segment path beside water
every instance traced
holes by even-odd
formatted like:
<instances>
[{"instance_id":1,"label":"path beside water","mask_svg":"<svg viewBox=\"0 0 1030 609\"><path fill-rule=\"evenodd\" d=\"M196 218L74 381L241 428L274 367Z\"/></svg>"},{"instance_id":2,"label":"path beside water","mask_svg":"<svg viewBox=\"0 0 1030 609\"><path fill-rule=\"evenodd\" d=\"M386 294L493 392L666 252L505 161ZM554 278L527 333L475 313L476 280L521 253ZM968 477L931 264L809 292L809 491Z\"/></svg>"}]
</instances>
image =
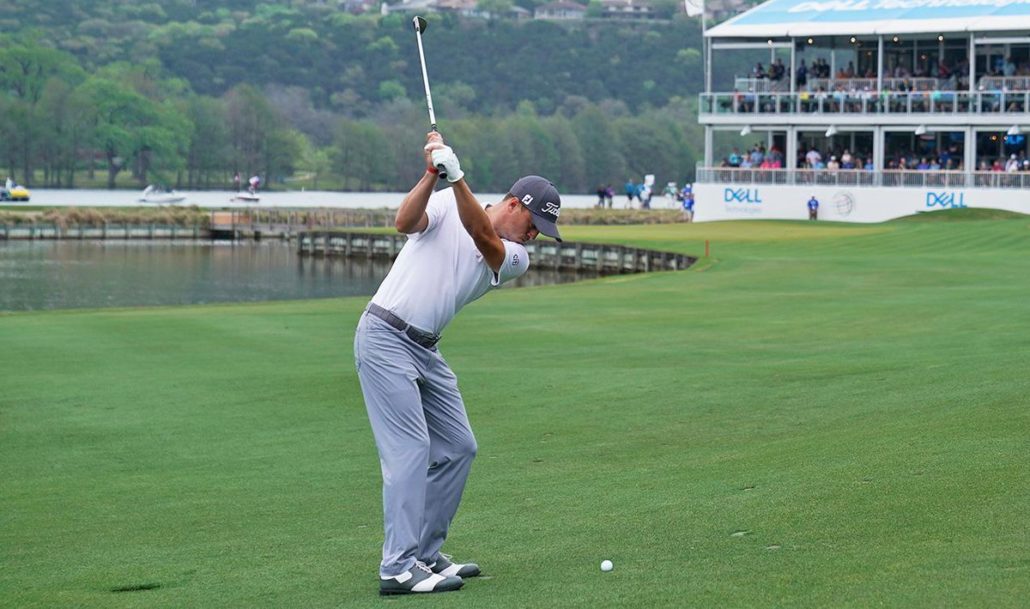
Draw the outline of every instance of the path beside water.
<instances>
[{"instance_id":1,"label":"path beside water","mask_svg":"<svg viewBox=\"0 0 1030 609\"><path fill-rule=\"evenodd\" d=\"M236 193L229 191L179 191L187 198L176 206L195 206L203 208L244 208L257 206L264 208L282 207L305 208L333 208L360 209L397 208L406 193L370 193L311 191L261 192L258 203L231 200ZM152 204L144 204L139 201L140 192L120 190L67 190L31 189L31 199L26 206L76 207L159 207ZM567 208L592 208L597 200L595 195L566 194L562 196L562 207ZM498 201L503 198L503 193L477 193L477 198L484 203ZM615 206L621 208L622 201L617 201Z\"/></svg>"}]
</instances>

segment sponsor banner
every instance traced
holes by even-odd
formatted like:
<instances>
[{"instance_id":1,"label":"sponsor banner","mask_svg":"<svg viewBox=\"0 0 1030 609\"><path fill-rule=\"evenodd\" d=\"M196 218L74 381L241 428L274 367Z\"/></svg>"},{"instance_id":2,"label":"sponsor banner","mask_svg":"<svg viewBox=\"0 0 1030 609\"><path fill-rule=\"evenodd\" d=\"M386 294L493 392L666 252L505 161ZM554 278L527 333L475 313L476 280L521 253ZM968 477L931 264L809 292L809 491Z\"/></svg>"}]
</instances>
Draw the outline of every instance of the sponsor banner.
<instances>
[{"instance_id":1,"label":"sponsor banner","mask_svg":"<svg viewBox=\"0 0 1030 609\"><path fill-rule=\"evenodd\" d=\"M766 25L803 22L829 23L871 21L924 21L936 19L966 19L990 16L1013 17L1030 15L1030 0L772 0L740 16L733 21L733 25Z\"/></svg>"},{"instance_id":2,"label":"sponsor banner","mask_svg":"<svg viewBox=\"0 0 1030 609\"><path fill-rule=\"evenodd\" d=\"M911 188L851 186L801 186L722 183L695 183L693 189L695 197L694 222L739 219L780 219L807 220L809 216L809 201L814 197L818 203L818 220L865 223L886 221L892 219L941 209L980 208L1000 209L1030 214L1030 192L1024 189L960 189L943 187Z\"/></svg>"}]
</instances>

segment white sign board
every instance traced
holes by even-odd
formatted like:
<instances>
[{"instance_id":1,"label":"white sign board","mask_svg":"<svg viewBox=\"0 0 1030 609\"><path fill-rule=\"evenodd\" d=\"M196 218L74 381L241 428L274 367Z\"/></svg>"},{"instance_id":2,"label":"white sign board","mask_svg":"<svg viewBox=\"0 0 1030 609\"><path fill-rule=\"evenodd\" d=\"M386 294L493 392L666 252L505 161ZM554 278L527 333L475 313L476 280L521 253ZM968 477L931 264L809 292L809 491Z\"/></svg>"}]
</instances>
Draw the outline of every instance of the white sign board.
<instances>
[{"instance_id":1,"label":"white sign board","mask_svg":"<svg viewBox=\"0 0 1030 609\"><path fill-rule=\"evenodd\" d=\"M1030 214L1030 192L1025 189L966 189L942 187L933 188L840 186L798 186L724 183L694 183L695 209L694 222L739 219L781 219L808 220L808 202L814 196L818 202L818 219L823 220L862 223L874 223L924 212L960 208L983 208L998 209Z\"/></svg>"}]
</instances>

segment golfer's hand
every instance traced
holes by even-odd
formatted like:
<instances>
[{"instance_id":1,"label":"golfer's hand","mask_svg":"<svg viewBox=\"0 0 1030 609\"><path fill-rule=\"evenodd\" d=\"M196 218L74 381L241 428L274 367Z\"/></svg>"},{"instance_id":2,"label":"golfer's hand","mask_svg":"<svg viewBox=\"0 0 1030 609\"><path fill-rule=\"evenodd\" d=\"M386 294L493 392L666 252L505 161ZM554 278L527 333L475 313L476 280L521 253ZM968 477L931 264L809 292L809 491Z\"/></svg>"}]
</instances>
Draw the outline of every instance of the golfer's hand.
<instances>
[{"instance_id":1,"label":"golfer's hand","mask_svg":"<svg viewBox=\"0 0 1030 609\"><path fill-rule=\"evenodd\" d=\"M427 134L426 143L424 147L424 155L427 171L435 172L437 168L435 166L432 160L432 151L445 146L443 140L442 135L438 132L434 131Z\"/></svg>"},{"instance_id":2,"label":"golfer's hand","mask_svg":"<svg viewBox=\"0 0 1030 609\"><path fill-rule=\"evenodd\" d=\"M441 146L432 150L431 154L432 164L440 170L441 175L446 174L446 178L449 182L453 183L462 179L464 175L460 167L459 161L456 155L450 147L441 145Z\"/></svg>"}]
</instances>

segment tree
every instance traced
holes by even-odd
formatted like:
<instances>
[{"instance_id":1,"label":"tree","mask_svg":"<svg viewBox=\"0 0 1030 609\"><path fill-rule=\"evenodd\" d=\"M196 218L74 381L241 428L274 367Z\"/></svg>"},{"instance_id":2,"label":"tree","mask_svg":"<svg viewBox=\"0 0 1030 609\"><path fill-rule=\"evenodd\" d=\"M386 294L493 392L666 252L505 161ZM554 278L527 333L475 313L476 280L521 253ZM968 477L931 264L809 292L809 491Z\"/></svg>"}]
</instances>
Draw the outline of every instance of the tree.
<instances>
[{"instance_id":1,"label":"tree","mask_svg":"<svg viewBox=\"0 0 1030 609\"><path fill-rule=\"evenodd\" d=\"M132 168L141 185L146 183L148 170L155 164L159 169L170 169L175 167L180 149L186 147L186 121L173 106L155 103L139 94L127 85L101 77L91 77L76 90L77 99L88 109L87 121L93 148L102 152L107 163L108 177L108 188L114 188L117 174L125 168Z\"/></svg>"},{"instance_id":2,"label":"tree","mask_svg":"<svg viewBox=\"0 0 1030 609\"><path fill-rule=\"evenodd\" d=\"M12 170L16 166L21 169L22 182L32 185L35 163L40 155L36 149L46 117L40 115L37 107L48 82L55 78L75 85L83 79L83 72L68 54L34 43L23 44L17 43L4 47L0 46L0 91L7 93L10 99L4 114L4 149L8 168ZM28 39L33 39L30 31Z\"/></svg>"},{"instance_id":3,"label":"tree","mask_svg":"<svg viewBox=\"0 0 1030 609\"><path fill-rule=\"evenodd\" d=\"M222 184L228 184L228 177L237 169L231 165L231 156L225 108L221 100L200 96L192 96L185 102L183 111L191 124L191 128L185 165L186 173L186 185L190 188L202 187L209 188L220 177Z\"/></svg>"}]
</instances>

